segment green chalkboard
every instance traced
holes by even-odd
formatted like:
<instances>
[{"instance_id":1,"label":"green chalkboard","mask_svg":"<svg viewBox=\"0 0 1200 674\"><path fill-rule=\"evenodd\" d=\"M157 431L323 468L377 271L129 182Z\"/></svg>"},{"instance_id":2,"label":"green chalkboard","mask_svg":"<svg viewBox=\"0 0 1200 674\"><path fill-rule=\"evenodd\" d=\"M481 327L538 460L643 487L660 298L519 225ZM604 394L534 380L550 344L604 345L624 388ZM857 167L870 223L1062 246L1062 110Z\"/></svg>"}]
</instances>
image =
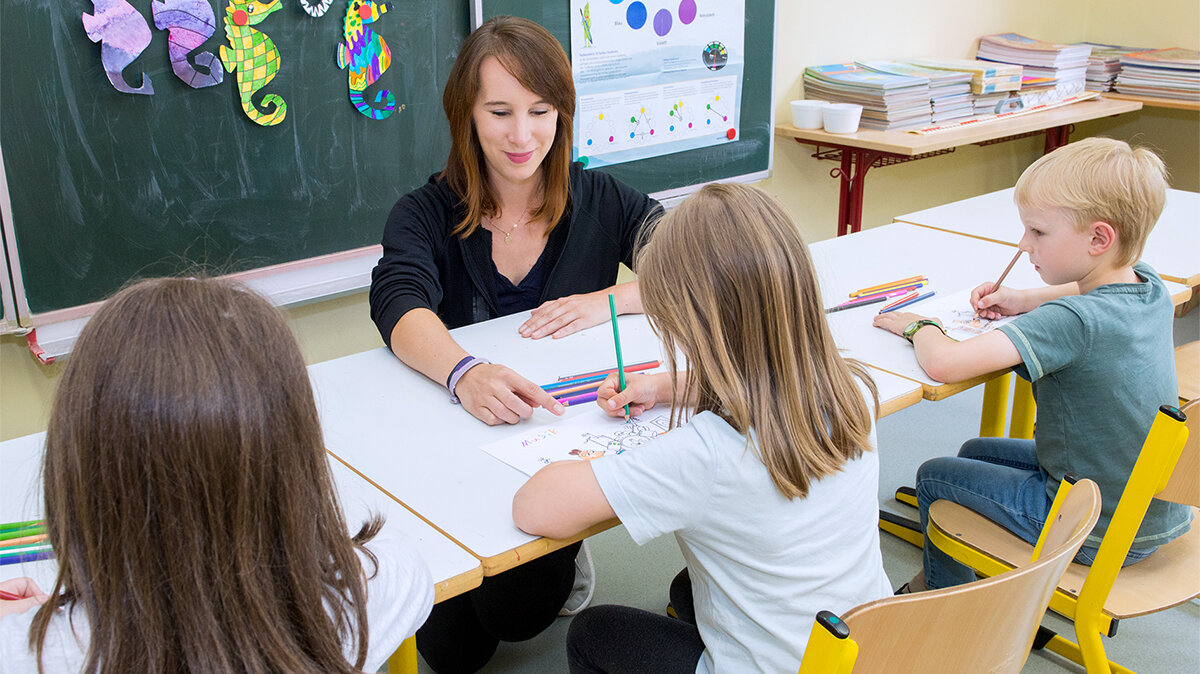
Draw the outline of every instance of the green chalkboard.
<instances>
[{"instance_id":1,"label":"green chalkboard","mask_svg":"<svg viewBox=\"0 0 1200 674\"><path fill-rule=\"evenodd\" d=\"M647 193L669 193L709 182L762 174L770 168L773 133L771 120L775 23L775 0L745 0L745 45L740 132L737 140L719 145L603 167L604 171ZM499 15L523 16L539 23L551 31L570 55L571 12L569 0L482 0L481 21ZM660 7L675 8L678 2L645 2L653 10ZM591 0L595 2L607 2L611 0Z\"/></svg>"},{"instance_id":2,"label":"green chalkboard","mask_svg":"<svg viewBox=\"0 0 1200 674\"><path fill-rule=\"evenodd\" d=\"M382 120L369 120L349 103L347 72L338 68L336 55L348 3L337 0L323 17L313 18L302 11L300 0L290 0L256 27L271 37L281 56L280 72L263 91L282 95L288 107L283 123L261 128L243 113L236 92L236 74L226 73L222 84L193 90L172 72L167 32L155 28L150 0L130 0L153 34L150 44L124 72L124 80L137 87L143 72L152 79L153 95L122 94L107 80L99 45L88 40L80 14L93 12L93 1L5 0L0 4L0 97L3 107L0 142L12 207L12 225L25 298L33 314L98 301L132 278L179 273L199 268L224 274L378 244L388 211L399 196L421 184L444 164L450 142L441 105L441 91L469 23L467 2L397 2L371 28L390 45L392 65L366 93L369 101L380 88L390 89L403 109ZM193 52L216 52L224 42L225 0L212 0L218 30Z\"/></svg>"}]
</instances>

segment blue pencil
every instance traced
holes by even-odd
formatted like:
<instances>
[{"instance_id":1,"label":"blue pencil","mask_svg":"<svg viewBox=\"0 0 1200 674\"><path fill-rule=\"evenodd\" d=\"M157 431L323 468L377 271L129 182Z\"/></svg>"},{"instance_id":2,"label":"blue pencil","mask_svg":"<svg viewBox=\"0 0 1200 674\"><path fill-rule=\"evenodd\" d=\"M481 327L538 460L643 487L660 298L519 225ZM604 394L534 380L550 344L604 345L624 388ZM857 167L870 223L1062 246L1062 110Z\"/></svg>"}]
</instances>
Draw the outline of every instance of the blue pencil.
<instances>
[{"instance_id":1,"label":"blue pencil","mask_svg":"<svg viewBox=\"0 0 1200 674\"><path fill-rule=\"evenodd\" d=\"M28 562L36 561L53 558L54 554L52 547L46 545L43 549L4 555L0 555L0 566Z\"/></svg>"},{"instance_id":2,"label":"blue pencil","mask_svg":"<svg viewBox=\"0 0 1200 674\"><path fill-rule=\"evenodd\" d=\"M903 302L892 306L886 307L878 313L885 313L897 310L933 296L935 295L935 291L930 291L930 292L914 297Z\"/></svg>"}]
</instances>

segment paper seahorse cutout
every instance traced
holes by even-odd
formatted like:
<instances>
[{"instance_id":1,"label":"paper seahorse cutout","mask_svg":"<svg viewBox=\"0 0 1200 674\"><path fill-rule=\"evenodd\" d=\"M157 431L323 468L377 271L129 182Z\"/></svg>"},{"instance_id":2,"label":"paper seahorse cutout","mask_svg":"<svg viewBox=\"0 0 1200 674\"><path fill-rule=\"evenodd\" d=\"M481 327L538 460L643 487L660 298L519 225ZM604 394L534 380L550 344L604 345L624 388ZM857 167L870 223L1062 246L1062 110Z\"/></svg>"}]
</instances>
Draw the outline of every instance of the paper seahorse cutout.
<instances>
[{"instance_id":1,"label":"paper seahorse cutout","mask_svg":"<svg viewBox=\"0 0 1200 674\"><path fill-rule=\"evenodd\" d=\"M281 8L281 0L272 0L266 3L255 0L231 0L226 8L225 29L229 44L220 46L220 58L228 72L237 71L238 93L243 110L252 121L263 126L272 126L282 122L286 114L286 104L283 98L277 94L266 94L261 101L267 112L263 112L256 107L252 100L253 95L268 84L274 77L280 66L280 55L270 37L251 27L263 21L268 15Z\"/></svg>"},{"instance_id":2,"label":"paper seahorse cutout","mask_svg":"<svg viewBox=\"0 0 1200 674\"><path fill-rule=\"evenodd\" d=\"M585 3L584 7L580 10L581 16L581 23L584 34L584 46L585 48L593 46L593 41L591 33L590 3Z\"/></svg>"},{"instance_id":3,"label":"paper seahorse cutout","mask_svg":"<svg viewBox=\"0 0 1200 674\"><path fill-rule=\"evenodd\" d=\"M306 13L315 18L319 18L325 14L332 4L332 0L300 0L300 4L302 8Z\"/></svg>"},{"instance_id":4,"label":"paper seahorse cutout","mask_svg":"<svg viewBox=\"0 0 1200 674\"><path fill-rule=\"evenodd\" d=\"M206 41L216 30L216 20L208 0L154 0L151 4L155 26L159 29L168 31L168 52L174 73L185 83L194 88L202 88L221 83L223 79L223 72L216 56L208 51L197 53L194 58L195 62L204 72L199 71L188 59L188 54Z\"/></svg>"},{"instance_id":5,"label":"paper seahorse cutout","mask_svg":"<svg viewBox=\"0 0 1200 674\"><path fill-rule=\"evenodd\" d=\"M130 86L123 78L122 71L136 60L151 42L152 34L146 21L134 7L124 0L93 0L94 14L82 13L82 20L86 33L91 42L101 42L101 60L109 80L119 92L152 95L153 89L149 76L142 72L142 84L137 87Z\"/></svg>"},{"instance_id":6,"label":"paper seahorse cutout","mask_svg":"<svg viewBox=\"0 0 1200 674\"><path fill-rule=\"evenodd\" d=\"M391 5L377 0L349 0L344 22L344 42L338 45L337 60L339 68L348 69L349 99L362 114L372 119L385 119L396 109L395 99L391 91L385 89L378 92L374 101L382 107L373 107L366 102L364 92L371 85L390 67L391 59L390 50L383 38L367 28L365 24L374 22L390 9Z\"/></svg>"}]
</instances>

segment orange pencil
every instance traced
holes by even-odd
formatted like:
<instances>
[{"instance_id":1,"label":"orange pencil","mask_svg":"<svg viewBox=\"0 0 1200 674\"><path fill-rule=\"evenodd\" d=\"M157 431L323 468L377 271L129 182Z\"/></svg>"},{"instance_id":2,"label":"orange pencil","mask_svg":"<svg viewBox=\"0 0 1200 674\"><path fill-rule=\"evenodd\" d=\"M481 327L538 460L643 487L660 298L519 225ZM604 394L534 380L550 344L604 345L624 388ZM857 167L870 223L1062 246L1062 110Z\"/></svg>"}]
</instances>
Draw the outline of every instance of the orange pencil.
<instances>
[{"instance_id":1,"label":"orange pencil","mask_svg":"<svg viewBox=\"0 0 1200 674\"><path fill-rule=\"evenodd\" d=\"M33 543L43 541L47 539L47 534L44 533L40 534L5 540L0 544L0 549L15 546Z\"/></svg>"},{"instance_id":2,"label":"orange pencil","mask_svg":"<svg viewBox=\"0 0 1200 674\"><path fill-rule=\"evenodd\" d=\"M877 293L889 289L917 283L926 280L924 274L912 277L861 289L850 293L849 297L859 297L857 296Z\"/></svg>"}]
</instances>

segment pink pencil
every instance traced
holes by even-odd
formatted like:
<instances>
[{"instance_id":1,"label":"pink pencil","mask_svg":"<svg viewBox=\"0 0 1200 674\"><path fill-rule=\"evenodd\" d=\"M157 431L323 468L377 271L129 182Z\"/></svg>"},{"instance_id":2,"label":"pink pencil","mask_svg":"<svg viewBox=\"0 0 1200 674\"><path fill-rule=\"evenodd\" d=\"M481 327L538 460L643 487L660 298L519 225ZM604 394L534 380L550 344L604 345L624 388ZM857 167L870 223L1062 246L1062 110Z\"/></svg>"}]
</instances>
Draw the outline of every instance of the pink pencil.
<instances>
[{"instance_id":1,"label":"pink pencil","mask_svg":"<svg viewBox=\"0 0 1200 674\"><path fill-rule=\"evenodd\" d=\"M593 391L585 394L564 398L557 399L564 406L569 406L575 404L580 404L595 401L597 398L597 393Z\"/></svg>"}]
</instances>

